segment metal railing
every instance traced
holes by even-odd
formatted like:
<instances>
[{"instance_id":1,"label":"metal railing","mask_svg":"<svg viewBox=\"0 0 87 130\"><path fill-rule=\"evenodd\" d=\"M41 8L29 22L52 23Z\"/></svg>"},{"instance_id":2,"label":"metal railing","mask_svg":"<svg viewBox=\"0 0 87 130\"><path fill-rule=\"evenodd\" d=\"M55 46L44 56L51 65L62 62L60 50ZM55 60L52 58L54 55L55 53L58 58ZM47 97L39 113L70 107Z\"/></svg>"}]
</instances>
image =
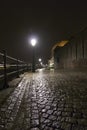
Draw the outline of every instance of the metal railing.
<instances>
[{"instance_id":1,"label":"metal railing","mask_svg":"<svg viewBox=\"0 0 87 130\"><path fill-rule=\"evenodd\" d=\"M11 57L7 55L5 49L2 54L1 52L0 55L0 81L3 81L3 88L5 88L9 87L8 84L8 80L12 78L13 77L19 77L20 74L31 69L31 64L25 63L25 62L15 58Z\"/></svg>"}]
</instances>

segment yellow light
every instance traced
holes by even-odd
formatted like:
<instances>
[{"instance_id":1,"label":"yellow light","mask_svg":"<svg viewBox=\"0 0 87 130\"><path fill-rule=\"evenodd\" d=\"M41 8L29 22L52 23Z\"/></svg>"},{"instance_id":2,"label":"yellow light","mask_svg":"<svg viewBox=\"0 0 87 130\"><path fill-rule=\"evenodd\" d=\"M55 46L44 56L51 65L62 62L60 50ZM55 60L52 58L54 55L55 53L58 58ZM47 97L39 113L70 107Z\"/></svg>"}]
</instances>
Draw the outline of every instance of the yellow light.
<instances>
[{"instance_id":1,"label":"yellow light","mask_svg":"<svg viewBox=\"0 0 87 130\"><path fill-rule=\"evenodd\" d=\"M67 44L68 41L61 41L58 45L59 47L63 47L66 43Z\"/></svg>"}]
</instances>

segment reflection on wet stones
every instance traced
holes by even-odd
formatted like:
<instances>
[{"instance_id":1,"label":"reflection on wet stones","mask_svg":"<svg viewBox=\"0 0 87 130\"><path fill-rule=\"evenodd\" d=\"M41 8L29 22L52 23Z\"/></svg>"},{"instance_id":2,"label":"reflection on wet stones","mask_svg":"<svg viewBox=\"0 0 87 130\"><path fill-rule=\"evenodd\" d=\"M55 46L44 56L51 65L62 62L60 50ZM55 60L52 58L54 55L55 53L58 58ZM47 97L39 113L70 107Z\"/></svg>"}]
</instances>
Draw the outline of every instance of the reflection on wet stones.
<instances>
[{"instance_id":1,"label":"reflection on wet stones","mask_svg":"<svg viewBox=\"0 0 87 130\"><path fill-rule=\"evenodd\" d=\"M73 130L86 130L87 126L87 89L86 84L87 84L86 80L84 85L82 80L76 80L77 74L80 78L81 72L80 74L72 73L45 73L41 74L37 73L30 76L26 75L19 85L3 105L0 110L1 113L0 118L0 130L2 129L11 130L21 130L21 129L26 130ZM78 85L81 83L83 85Z\"/></svg>"}]
</instances>

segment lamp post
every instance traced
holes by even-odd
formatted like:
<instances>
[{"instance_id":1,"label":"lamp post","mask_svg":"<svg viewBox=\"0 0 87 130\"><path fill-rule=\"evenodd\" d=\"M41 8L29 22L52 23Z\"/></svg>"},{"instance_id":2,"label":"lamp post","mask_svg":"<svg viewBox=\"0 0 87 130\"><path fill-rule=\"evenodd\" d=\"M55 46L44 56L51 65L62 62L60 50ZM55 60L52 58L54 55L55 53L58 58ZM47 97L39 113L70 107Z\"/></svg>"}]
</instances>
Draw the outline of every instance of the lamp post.
<instances>
[{"instance_id":1,"label":"lamp post","mask_svg":"<svg viewBox=\"0 0 87 130\"><path fill-rule=\"evenodd\" d=\"M31 42L31 44L33 48L33 52L32 63L32 72L35 72L35 49L36 43L36 39L32 39Z\"/></svg>"}]
</instances>

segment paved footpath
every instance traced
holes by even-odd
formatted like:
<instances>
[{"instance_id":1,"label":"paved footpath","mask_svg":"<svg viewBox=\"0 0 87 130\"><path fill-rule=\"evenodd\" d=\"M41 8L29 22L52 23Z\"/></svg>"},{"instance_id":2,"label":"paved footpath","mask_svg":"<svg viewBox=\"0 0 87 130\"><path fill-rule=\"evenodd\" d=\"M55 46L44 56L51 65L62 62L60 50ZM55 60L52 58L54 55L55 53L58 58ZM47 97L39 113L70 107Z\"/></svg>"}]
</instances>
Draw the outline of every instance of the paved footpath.
<instances>
[{"instance_id":1,"label":"paved footpath","mask_svg":"<svg viewBox=\"0 0 87 130\"><path fill-rule=\"evenodd\" d=\"M87 76L85 73L79 72L51 72L39 72L41 73L30 74L26 74L25 76L19 84L11 94L3 105L1 106L0 111L0 130L87 130Z\"/></svg>"}]
</instances>

